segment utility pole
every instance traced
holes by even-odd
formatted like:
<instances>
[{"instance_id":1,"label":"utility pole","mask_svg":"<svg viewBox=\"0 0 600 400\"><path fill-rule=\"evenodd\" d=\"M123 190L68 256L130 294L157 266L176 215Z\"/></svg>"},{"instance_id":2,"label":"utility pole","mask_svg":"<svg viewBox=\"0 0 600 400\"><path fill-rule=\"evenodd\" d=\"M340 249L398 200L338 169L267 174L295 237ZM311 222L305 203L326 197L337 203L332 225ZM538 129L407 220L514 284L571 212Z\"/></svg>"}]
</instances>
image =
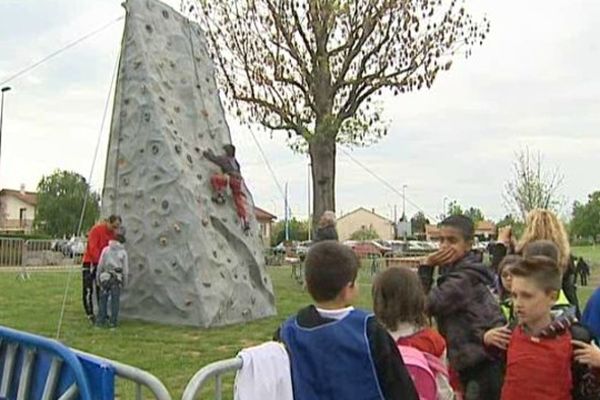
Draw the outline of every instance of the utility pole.
<instances>
[{"instance_id":1,"label":"utility pole","mask_svg":"<svg viewBox=\"0 0 600 400\"><path fill-rule=\"evenodd\" d=\"M405 219L406 217L406 205L405 192L407 187L406 183L404 186L403 184L403 211L402 218Z\"/></svg>"},{"instance_id":2,"label":"utility pole","mask_svg":"<svg viewBox=\"0 0 600 400\"><path fill-rule=\"evenodd\" d=\"M307 204L308 226L308 238L309 242L311 240L312 232L312 228L311 207L311 169L312 165L309 161L308 165L307 180Z\"/></svg>"},{"instance_id":3,"label":"utility pole","mask_svg":"<svg viewBox=\"0 0 600 400\"><path fill-rule=\"evenodd\" d=\"M394 239L397 239L398 237L398 223L397 210L397 206L398 205L394 204L393 218L394 224Z\"/></svg>"},{"instance_id":4,"label":"utility pole","mask_svg":"<svg viewBox=\"0 0 600 400\"><path fill-rule=\"evenodd\" d=\"M0 152L1 154L1 149L2 129L3 120L4 110L3 112L4 104L4 96L5 92L10 91L12 87L6 86L0 89L1 94L0 107Z\"/></svg>"},{"instance_id":5,"label":"utility pole","mask_svg":"<svg viewBox=\"0 0 600 400\"><path fill-rule=\"evenodd\" d=\"M404 226L403 225L404 238L405 243L407 240L407 227L406 208L406 198L405 193L407 186L405 183L403 186L403 211L402 218Z\"/></svg>"},{"instance_id":6,"label":"utility pole","mask_svg":"<svg viewBox=\"0 0 600 400\"><path fill-rule=\"evenodd\" d=\"M284 201L285 213L285 242L289 241L289 216L288 195L288 184L286 181L285 188L285 197Z\"/></svg>"},{"instance_id":7,"label":"utility pole","mask_svg":"<svg viewBox=\"0 0 600 400\"><path fill-rule=\"evenodd\" d=\"M447 215L447 213L446 202L450 199L446 196L444 196L443 201L443 208L442 219L445 219Z\"/></svg>"}]
</instances>

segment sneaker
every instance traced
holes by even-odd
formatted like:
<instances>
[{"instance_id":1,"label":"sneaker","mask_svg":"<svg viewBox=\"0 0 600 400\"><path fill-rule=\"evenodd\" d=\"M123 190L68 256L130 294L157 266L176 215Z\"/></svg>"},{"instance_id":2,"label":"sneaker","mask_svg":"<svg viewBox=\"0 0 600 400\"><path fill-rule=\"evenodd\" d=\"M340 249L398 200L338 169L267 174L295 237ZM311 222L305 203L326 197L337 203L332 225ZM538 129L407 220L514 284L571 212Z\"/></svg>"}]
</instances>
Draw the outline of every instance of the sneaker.
<instances>
[{"instance_id":1,"label":"sneaker","mask_svg":"<svg viewBox=\"0 0 600 400\"><path fill-rule=\"evenodd\" d=\"M95 324L96 320L95 316L93 314L91 315L87 315L88 321L93 325Z\"/></svg>"}]
</instances>

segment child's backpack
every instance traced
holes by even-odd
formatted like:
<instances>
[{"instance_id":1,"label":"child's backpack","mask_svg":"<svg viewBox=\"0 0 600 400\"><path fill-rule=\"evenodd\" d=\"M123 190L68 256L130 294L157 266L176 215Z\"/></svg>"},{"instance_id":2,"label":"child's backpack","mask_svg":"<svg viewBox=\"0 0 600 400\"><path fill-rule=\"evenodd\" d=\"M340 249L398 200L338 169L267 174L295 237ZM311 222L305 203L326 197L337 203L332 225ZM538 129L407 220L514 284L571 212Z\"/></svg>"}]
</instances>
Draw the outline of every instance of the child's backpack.
<instances>
[{"instance_id":1,"label":"child's backpack","mask_svg":"<svg viewBox=\"0 0 600 400\"><path fill-rule=\"evenodd\" d=\"M572 393L573 400L596 400L600 398L600 380L598 375L595 370L585 365L573 362L572 367L573 386ZM575 322L570 328L572 339L588 343L593 343L591 332L585 327L579 323Z\"/></svg>"},{"instance_id":2,"label":"child's backpack","mask_svg":"<svg viewBox=\"0 0 600 400\"><path fill-rule=\"evenodd\" d=\"M455 398L454 393L450 385L448 371L446 367L439 358L412 347L399 345L398 348L403 359L405 365L412 379L418 394L420 400L452 400Z\"/></svg>"}]
</instances>

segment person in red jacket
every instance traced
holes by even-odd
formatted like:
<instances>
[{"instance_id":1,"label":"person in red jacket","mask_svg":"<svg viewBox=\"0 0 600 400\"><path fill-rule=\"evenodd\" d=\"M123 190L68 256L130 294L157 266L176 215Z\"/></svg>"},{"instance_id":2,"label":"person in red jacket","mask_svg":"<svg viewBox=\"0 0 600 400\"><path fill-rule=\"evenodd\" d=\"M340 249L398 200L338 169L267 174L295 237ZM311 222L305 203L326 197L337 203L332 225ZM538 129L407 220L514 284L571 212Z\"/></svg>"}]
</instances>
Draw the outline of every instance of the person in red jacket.
<instances>
[{"instance_id":1,"label":"person in red jacket","mask_svg":"<svg viewBox=\"0 0 600 400\"><path fill-rule=\"evenodd\" d=\"M83 257L82 274L83 303L84 309L89 320L94 324L93 300L92 302L95 284L95 277L96 267L99 262L102 250L107 246L109 241L116 239L116 234L121 225L121 217L117 215L111 215L109 218L95 225L89 232L87 246Z\"/></svg>"},{"instance_id":2,"label":"person in red jacket","mask_svg":"<svg viewBox=\"0 0 600 400\"><path fill-rule=\"evenodd\" d=\"M484 343L488 346L493 346L506 350L507 366L501 398L503 400L519 400L524 398L524 392L530 400L571 400L573 384L572 369L572 335L568 330L549 338L542 333L552 322L551 308L556 301L561 285L561 272L554 260L543 256L535 256L521 260L511 271L512 277L512 293L514 308L519 324L512 333L506 326L487 332L484 337Z\"/></svg>"}]
</instances>

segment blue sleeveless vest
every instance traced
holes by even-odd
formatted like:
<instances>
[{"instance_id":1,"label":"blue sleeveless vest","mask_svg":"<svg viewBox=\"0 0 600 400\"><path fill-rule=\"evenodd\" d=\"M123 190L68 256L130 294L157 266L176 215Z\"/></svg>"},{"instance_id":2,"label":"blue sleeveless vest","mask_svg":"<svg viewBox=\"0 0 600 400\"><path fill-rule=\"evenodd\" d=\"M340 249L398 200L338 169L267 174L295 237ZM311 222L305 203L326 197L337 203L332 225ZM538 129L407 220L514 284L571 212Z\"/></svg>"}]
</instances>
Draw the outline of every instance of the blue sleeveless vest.
<instances>
[{"instance_id":1,"label":"blue sleeveless vest","mask_svg":"<svg viewBox=\"0 0 600 400\"><path fill-rule=\"evenodd\" d=\"M378 380L367 337L367 322L372 316L361 310L353 310L345 318L313 328L304 328L299 326L295 316L287 320L282 327L280 335L289 351L290 355L294 400L384 400Z\"/></svg>"}]
</instances>

